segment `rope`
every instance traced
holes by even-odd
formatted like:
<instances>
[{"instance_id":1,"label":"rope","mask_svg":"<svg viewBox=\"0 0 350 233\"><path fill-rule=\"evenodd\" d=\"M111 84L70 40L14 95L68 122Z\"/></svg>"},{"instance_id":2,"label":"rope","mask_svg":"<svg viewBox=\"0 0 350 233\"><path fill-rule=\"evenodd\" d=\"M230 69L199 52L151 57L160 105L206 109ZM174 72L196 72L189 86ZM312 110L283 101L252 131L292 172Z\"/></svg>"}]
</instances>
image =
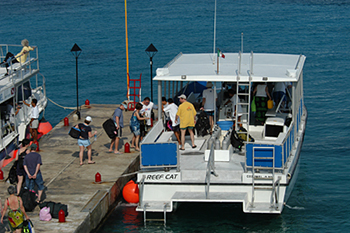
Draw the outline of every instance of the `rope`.
<instances>
[{"instance_id":1,"label":"rope","mask_svg":"<svg viewBox=\"0 0 350 233\"><path fill-rule=\"evenodd\" d=\"M69 109L74 110L77 108L73 107L65 107L61 105L58 104L49 98L47 97L48 100L52 103L59 107L63 108L64 109Z\"/></svg>"}]
</instances>

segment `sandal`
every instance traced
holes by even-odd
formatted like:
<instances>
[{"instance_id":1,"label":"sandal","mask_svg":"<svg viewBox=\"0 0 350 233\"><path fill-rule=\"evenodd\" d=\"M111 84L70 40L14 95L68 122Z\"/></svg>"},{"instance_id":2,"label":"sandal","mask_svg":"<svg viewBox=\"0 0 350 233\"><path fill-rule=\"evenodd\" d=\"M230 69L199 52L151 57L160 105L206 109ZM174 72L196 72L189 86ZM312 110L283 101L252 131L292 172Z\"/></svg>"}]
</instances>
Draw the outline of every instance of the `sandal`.
<instances>
[{"instance_id":1,"label":"sandal","mask_svg":"<svg viewBox=\"0 0 350 233\"><path fill-rule=\"evenodd\" d=\"M92 162L88 162L88 164L95 164L95 161L90 161Z\"/></svg>"}]
</instances>

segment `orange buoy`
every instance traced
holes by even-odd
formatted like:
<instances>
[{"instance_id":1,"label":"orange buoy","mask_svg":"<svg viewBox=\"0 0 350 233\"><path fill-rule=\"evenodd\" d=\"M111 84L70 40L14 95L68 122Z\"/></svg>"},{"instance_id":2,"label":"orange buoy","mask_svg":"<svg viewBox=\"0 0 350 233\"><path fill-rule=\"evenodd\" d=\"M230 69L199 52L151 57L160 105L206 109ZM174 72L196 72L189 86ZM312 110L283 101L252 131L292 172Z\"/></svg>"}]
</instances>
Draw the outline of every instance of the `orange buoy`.
<instances>
[{"instance_id":1,"label":"orange buoy","mask_svg":"<svg viewBox=\"0 0 350 233\"><path fill-rule=\"evenodd\" d=\"M41 122L39 123L38 132L44 135L51 131L52 129L52 125L48 122Z\"/></svg>"},{"instance_id":2,"label":"orange buoy","mask_svg":"<svg viewBox=\"0 0 350 233\"><path fill-rule=\"evenodd\" d=\"M124 186L123 191L123 197L127 202L132 203L138 203L139 201L139 189L137 184L132 180L131 180Z\"/></svg>"}]
</instances>

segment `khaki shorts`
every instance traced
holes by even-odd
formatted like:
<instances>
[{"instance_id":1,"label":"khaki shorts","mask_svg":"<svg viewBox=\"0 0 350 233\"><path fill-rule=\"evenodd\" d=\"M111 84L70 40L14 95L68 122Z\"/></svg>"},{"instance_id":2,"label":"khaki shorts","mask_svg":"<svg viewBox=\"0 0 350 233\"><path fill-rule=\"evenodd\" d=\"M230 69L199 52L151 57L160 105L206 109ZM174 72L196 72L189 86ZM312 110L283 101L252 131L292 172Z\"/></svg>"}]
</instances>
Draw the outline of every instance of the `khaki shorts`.
<instances>
[{"instance_id":1,"label":"khaki shorts","mask_svg":"<svg viewBox=\"0 0 350 233\"><path fill-rule=\"evenodd\" d=\"M40 120L36 119L32 121L30 128L35 129L37 129L39 125L39 121Z\"/></svg>"}]
</instances>

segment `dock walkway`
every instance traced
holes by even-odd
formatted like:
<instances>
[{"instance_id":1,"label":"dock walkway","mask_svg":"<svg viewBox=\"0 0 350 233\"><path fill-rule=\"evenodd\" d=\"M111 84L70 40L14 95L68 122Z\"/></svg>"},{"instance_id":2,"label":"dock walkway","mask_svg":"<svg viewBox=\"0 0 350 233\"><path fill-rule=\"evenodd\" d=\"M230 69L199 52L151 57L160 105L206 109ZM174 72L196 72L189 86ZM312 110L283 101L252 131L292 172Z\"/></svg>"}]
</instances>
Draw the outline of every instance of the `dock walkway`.
<instances>
[{"instance_id":1,"label":"dock walkway","mask_svg":"<svg viewBox=\"0 0 350 233\"><path fill-rule=\"evenodd\" d=\"M40 141L40 153L42 157L42 162L41 171L44 179L46 190L43 195L46 201L60 202L68 205L68 215L65 223L59 223L57 218L47 222L39 221L39 207L35 208L34 212L27 213L34 224L36 232L89 232L97 227L103 218L114 205L120 196L121 189L131 177L119 177L124 173L131 173L139 169L139 153L131 148L131 153L125 153L118 155L108 152L110 140L104 131L102 127L103 122L111 116L118 105L91 105L91 109L83 107L81 111L81 120L77 121L73 121L73 114L68 115L70 126L64 126L62 121L53 128L51 132L43 137ZM76 140L67 135L72 126L83 121L87 115L92 116L92 130L98 131L98 136L96 141L91 140L93 152L92 157L95 164L87 164L87 156L85 152L84 156L85 158L83 167L79 165L79 148ZM129 121L132 112L124 112L124 123L123 134L119 145L123 145L120 151L124 151L124 144L131 141L132 135L129 128ZM7 187L11 184L0 181L0 196L3 205L7 195ZM97 171L101 174L102 180L102 184L95 184L94 182ZM3 169L6 178L12 163ZM0 224L0 232L5 232L4 225ZM4 223L7 227L7 216Z\"/></svg>"}]
</instances>

